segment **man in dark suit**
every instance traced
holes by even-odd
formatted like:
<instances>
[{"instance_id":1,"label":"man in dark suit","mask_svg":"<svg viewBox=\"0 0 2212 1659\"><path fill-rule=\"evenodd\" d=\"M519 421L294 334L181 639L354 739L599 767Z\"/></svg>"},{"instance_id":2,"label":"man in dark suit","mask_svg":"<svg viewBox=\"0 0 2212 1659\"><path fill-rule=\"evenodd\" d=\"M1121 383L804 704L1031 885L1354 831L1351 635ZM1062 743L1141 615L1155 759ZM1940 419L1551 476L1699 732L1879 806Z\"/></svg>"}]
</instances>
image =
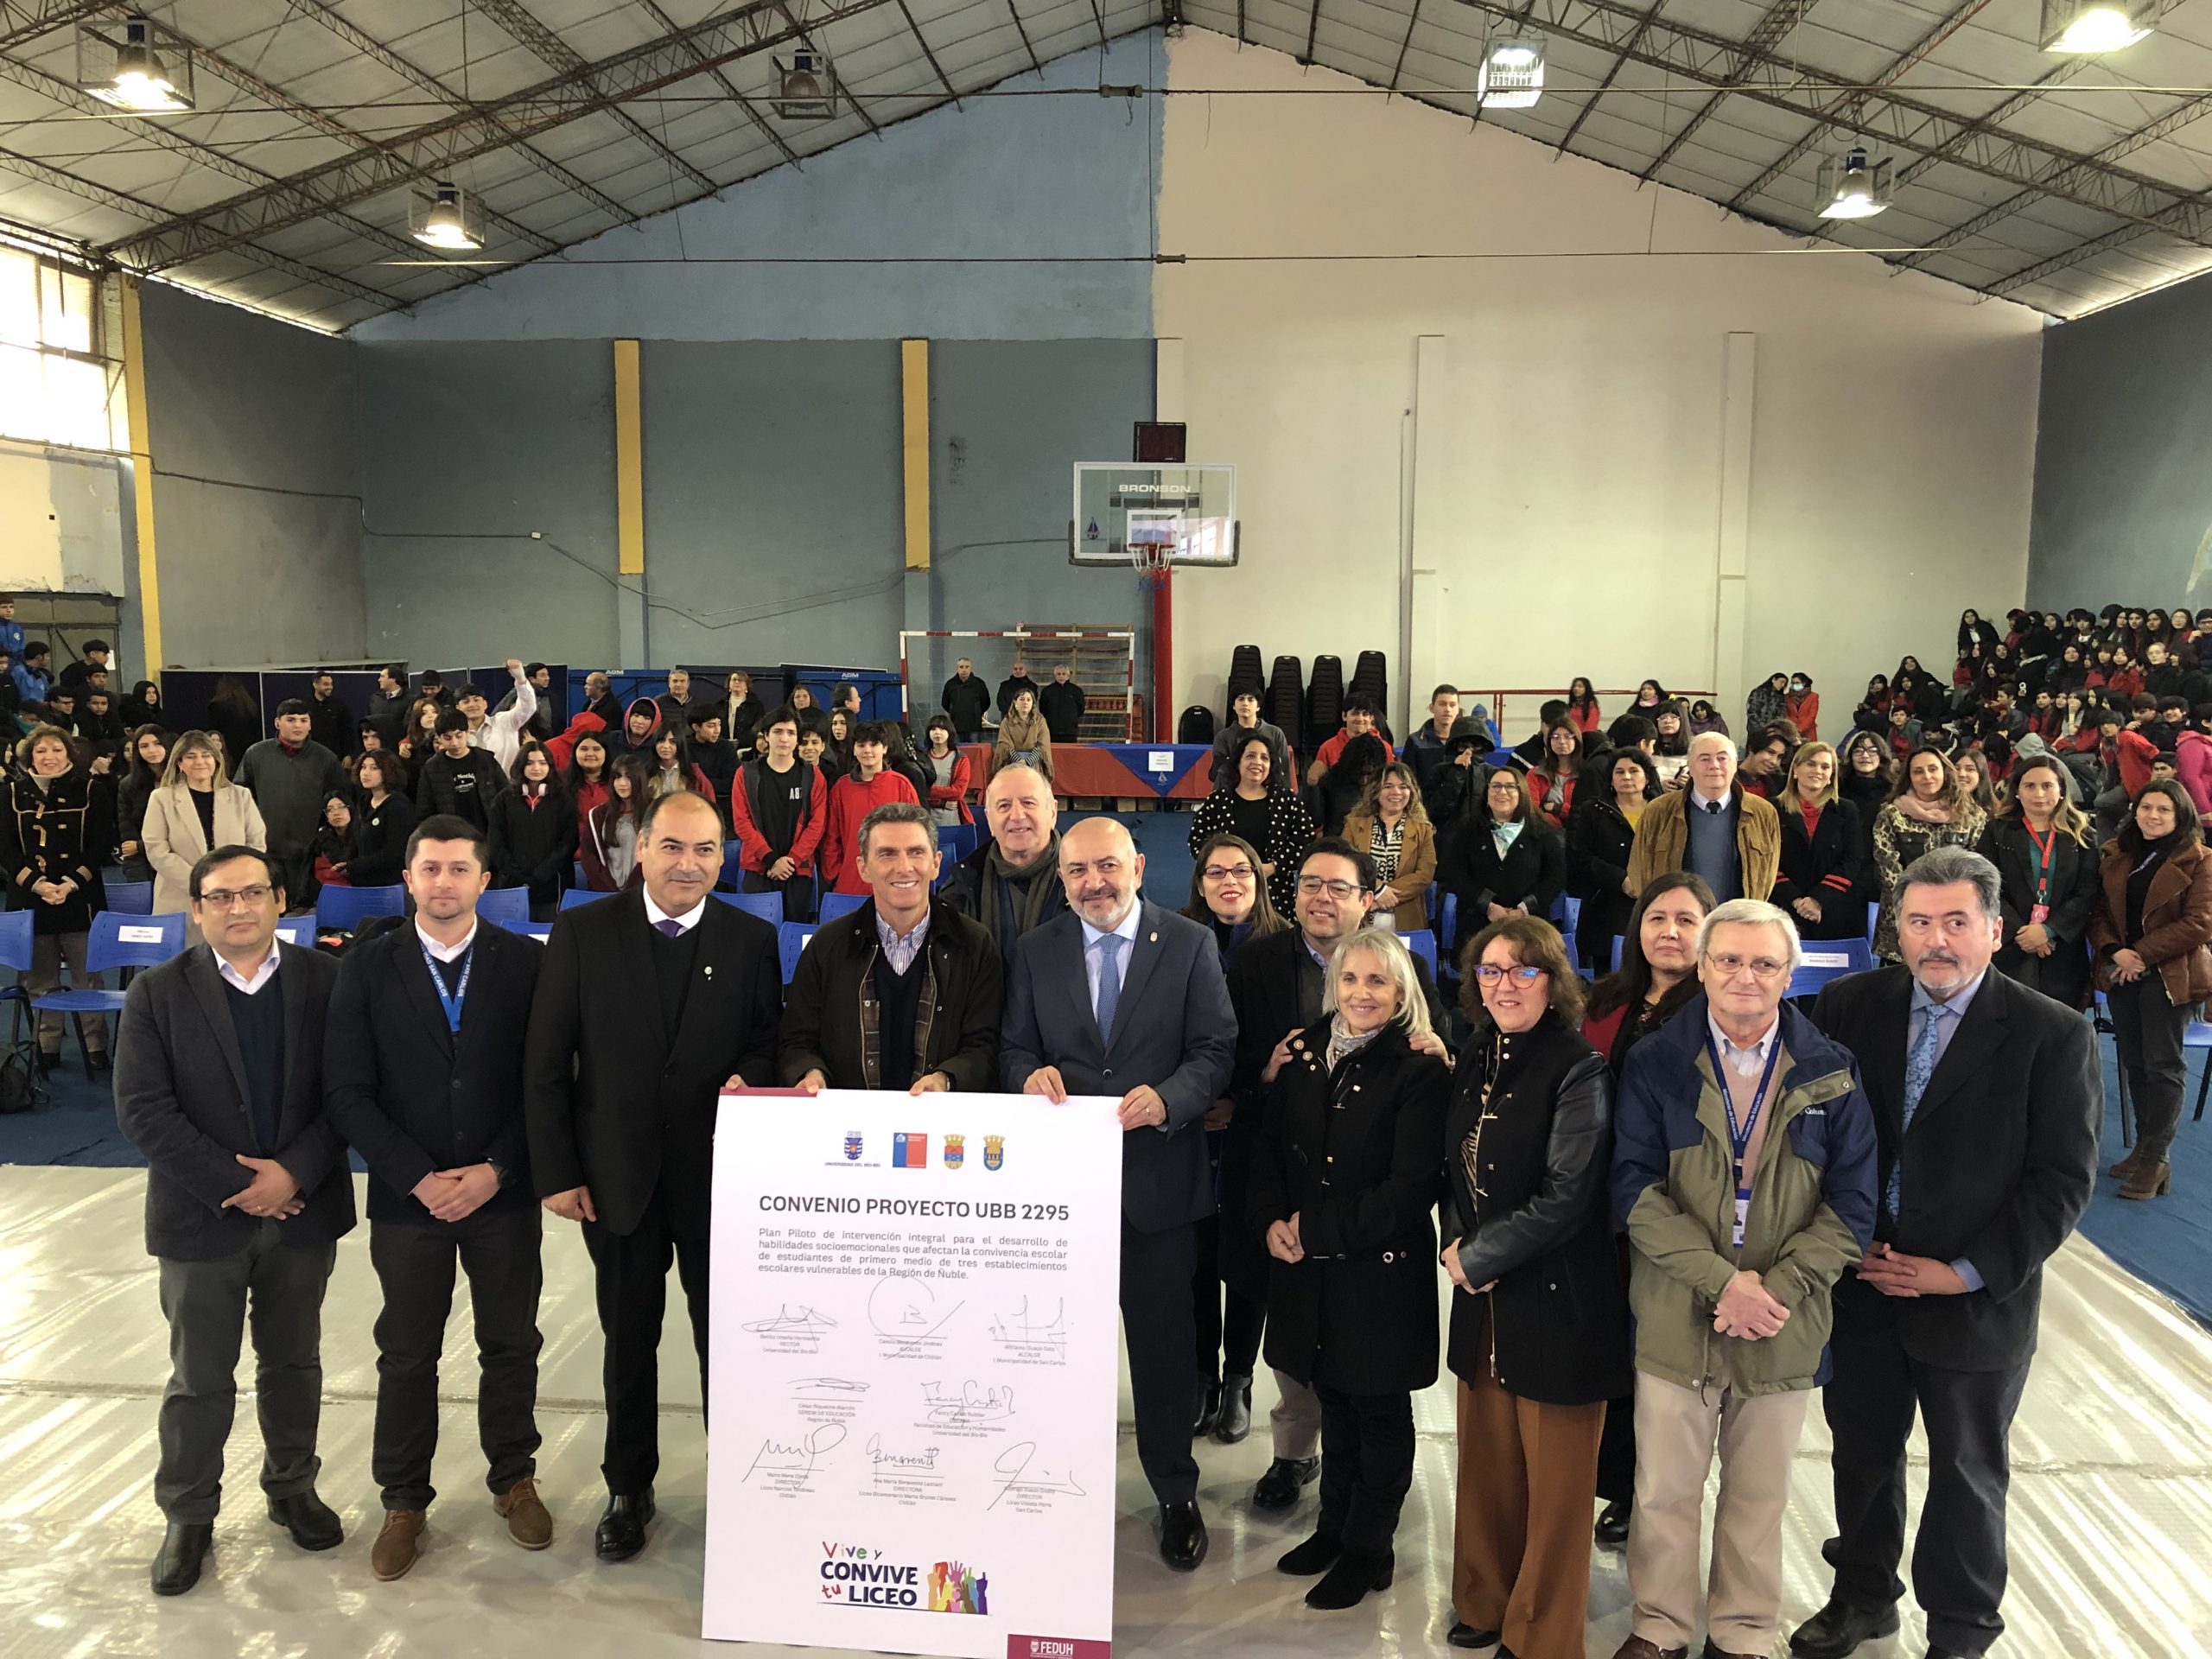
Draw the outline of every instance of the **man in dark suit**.
<instances>
[{"instance_id":1,"label":"man in dark suit","mask_svg":"<svg viewBox=\"0 0 2212 1659\"><path fill-rule=\"evenodd\" d=\"M603 1469L610 1496L594 1540L601 1560L626 1560L644 1547L658 1463L658 1353L671 1257L687 1300L703 1382L708 1353L709 1238L715 1121L721 1089L772 1084L782 989L775 929L711 895L723 858L721 821L712 802L687 790L663 796L648 806L638 835L644 887L561 913L546 948L525 1044L525 1108L531 1179L547 1210L580 1224L594 1264L608 1417Z\"/></svg>"},{"instance_id":2,"label":"man in dark suit","mask_svg":"<svg viewBox=\"0 0 2212 1659\"><path fill-rule=\"evenodd\" d=\"M333 958L276 942L285 898L267 855L239 844L214 848L189 873L190 913L206 942L141 975L128 990L117 1042L114 1091L119 1127L149 1161L145 1243L158 1261L162 1308L169 1325L172 1371L158 1414L160 1454L154 1495L168 1523L151 1573L156 1594L180 1595L198 1582L219 1505L225 1446L233 1417L241 1335L251 1299L258 1420L265 1448L261 1478L270 1515L304 1549L329 1549L343 1541L340 1519L317 1496L321 1310L339 1238L354 1224L354 1198L340 1137L325 1116L322 1090L324 1020L338 969Z\"/></svg>"},{"instance_id":3,"label":"man in dark suit","mask_svg":"<svg viewBox=\"0 0 2212 1659\"><path fill-rule=\"evenodd\" d=\"M326 1098L329 1119L369 1166L370 1255L385 1300L375 1326L378 1380L372 1462L386 1514L370 1559L377 1580L394 1580L413 1566L434 1490L429 1478L438 1433L438 1369L452 1302L456 1257L469 1281L481 1378L477 1421L494 1506L518 1545L536 1550L550 1542L551 1522L534 1484L541 1223L529 1178L522 1096L524 1039L542 955L539 944L480 920L475 906L489 880L483 835L465 819L443 815L423 820L409 838L403 877L416 907L412 921L358 944L345 959L327 1019Z\"/></svg>"},{"instance_id":4,"label":"man in dark suit","mask_svg":"<svg viewBox=\"0 0 2212 1659\"><path fill-rule=\"evenodd\" d=\"M1229 1093L1234 1107L1221 1152L1221 1277L1234 1290L1265 1306L1268 1276L1267 1251L1242 1221L1247 1179L1260 1150L1268 1090L1290 1056L1289 1041L1322 1018L1327 961L1339 943L1369 921L1380 881L1371 855L1342 837L1322 837L1311 843L1300 859L1294 899L1296 926L1246 943L1230 961L1226 980L1236 1019L1236 1058ZM1313 1389L1278 1370L1278 1400L1269 1416L1274 1458L1254 1489L1253 1503L1264 1510L1287 1510L1319 1475L1320 1406ZM1240 1426L1249 1425L1251 1377L1224 1377L1219 1440L1241 1439ZM1414 964L1433 1027L1419 1047L1448 1059L1445 1011L1425 961L1416 956Z\"/></svg>"},{"instance_id":5,"label":"man in dark suit","mask_svg":"<svg viewBox=\"0 0 2212 1659\"><path fill-rule=\"evenodd\" d=\"M1144 862L1121 823L1103 817L1081 822L1061 839L1058 867L1072 911L1023 935L1008 971L1001 1073L1006 1088L1063 1101L1071 1094L1117 1097L1124 1136L1120 1301L1130 1364L1140 1459L1161 1507L1160 1554L1172 1568L1192 1571L1205 1558L1209 1538L1196 1501L1198 1466L1188 1448L1198 1394L1192 1361L1197 1339L1192 1292L1198 1222L1215 1212L1204 1133L1205 1116L1229 1086L1236 1019L1209 929L1140 899Z\"/></svg>"},{"instance_id":6,"label":"man in dark suit","mask_svg":"<svg viewBox=\"0 0 2212 1659\"><path fill-rule=\"evenodd\" d=\"M2037 1343L2043 1264L2073 1230L2093 1190L2103 1099L2089 1027L2076 1014L1988 969L1999 939L1999 873L1986 858L1961 848L1926 854L1904 871L1897 907L1902 966L1844 979L1821 993L1813 1020L1856 1054L1878 1127L1882 1198L1872 1243L1860 1266L1834 1290L1834 1375L1825 1391L1839 1534L1825 1553L1837 1571L1829 1602L1790 1637L1793 1652L1808 1659L1840 1659L1866 1641L1897 1630L1906 1512L1905 1447L1916 1411L1928 1432L1929 1484L1912 1555L1913 1591L1927 1616L1930 1659L1981 1655L2002 1631L2009 1431Z\"/></svg>"}]
</instances>

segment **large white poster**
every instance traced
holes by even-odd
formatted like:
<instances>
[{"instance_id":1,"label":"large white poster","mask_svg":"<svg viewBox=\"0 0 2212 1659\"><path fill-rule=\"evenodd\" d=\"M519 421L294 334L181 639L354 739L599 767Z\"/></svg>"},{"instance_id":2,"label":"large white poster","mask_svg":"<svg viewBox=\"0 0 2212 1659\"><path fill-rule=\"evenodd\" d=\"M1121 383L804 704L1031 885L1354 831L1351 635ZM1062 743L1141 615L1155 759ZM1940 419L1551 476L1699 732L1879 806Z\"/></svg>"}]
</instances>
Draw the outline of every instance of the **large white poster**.
<instances>
[{"instance_id":1,"label":"large white poster","mask_svg":"<svg viewBox=\"0 0 2212 1659\"><path fill-rule=\"evenodd\" d=\"M708 1531L702 1624L706 1637L990 1659L1106 1659L1112 1621L1121 1139L1112 1100L1077 1099L1059 1106L1020 1095L733 1092L721 1102L715 1166Z\"/></svg>"}]
</instances>

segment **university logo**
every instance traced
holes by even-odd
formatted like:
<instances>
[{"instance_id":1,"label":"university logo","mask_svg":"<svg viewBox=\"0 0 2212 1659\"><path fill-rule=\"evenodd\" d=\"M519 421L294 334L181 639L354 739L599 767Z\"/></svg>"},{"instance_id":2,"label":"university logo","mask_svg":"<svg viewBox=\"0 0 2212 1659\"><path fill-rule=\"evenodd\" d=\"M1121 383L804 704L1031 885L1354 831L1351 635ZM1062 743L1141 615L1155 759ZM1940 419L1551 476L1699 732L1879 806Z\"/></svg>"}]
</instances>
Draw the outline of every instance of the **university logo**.
<instances>
[{"instance_id":1,"label":"university logo","mask_svg":"<svg viewBox=\"0 0 2212 1659\"><path fill-rule=\"evenodd\" d=\"M964 1165L964 1135L948 1134L944 1138L943 1154L944 1166L948 1169L958 1169Z\"/></svg>"},{"instance_id":2,"label":"university logo","mask_svg":"<svg viewBox=\"0 0 2212 1659\"><path fill-rule=\"evenodd\" d=\"M892 1166L895 1168L919 1169L927 1167L929 1136L925 1134L912 1134L899 1132L893 1135Z\"/></svg>"},{"instance_id":3,"label":"university logo","mask_svg":"<svg viewBox=\"0 0 2212 1659\"><path fill-rule=\"evenodd\" d=\"M846 1134L843 1140L843 1153L847 1160L856 1161L861 1157L863 1146L862 1132L850 1131Z\"/></svg>"},{"instance_id":4,"label":"university logo","mask_svg":"<svg viewBox=\"0 0 2212 1659\"><path fill-rule=\"evenodd\" d=\"M997 1171L1002 1166L1004 1153L1004 1137L1001 1135L986 1135L984 1139L983 1165L988 1171Z\"/></svg>"}]
</instances>

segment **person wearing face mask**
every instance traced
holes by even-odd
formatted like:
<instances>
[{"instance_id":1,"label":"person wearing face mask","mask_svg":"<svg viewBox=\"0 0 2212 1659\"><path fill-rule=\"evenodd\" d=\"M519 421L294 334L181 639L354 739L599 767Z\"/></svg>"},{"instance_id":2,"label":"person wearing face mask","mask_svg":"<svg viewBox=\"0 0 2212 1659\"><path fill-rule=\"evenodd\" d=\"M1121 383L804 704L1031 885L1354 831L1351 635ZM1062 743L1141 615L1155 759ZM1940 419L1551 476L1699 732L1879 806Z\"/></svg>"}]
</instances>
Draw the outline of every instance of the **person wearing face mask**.
<instances>
[{"instance_id":1,"label":"person wearing face mask","mask_svg":"<svg viewBox=\"0 0 2212 1659\"><path fill-rule=\"evenodd\" d=\"M2170 1146L2179 1122L2186 1075L2182 1033L2212 989L2212 854L2203 845L2196 809L2177 781L2153 779L2137 793L2127 823L2102 849L2098 893L2088 937L2095 955L2095 975L2111 1011L2118 1053L2135 1105L2137 1134L2133 1153L2114 1167L2123 1198L2151 1199L2171 1191Z\"/></svg>"},{"instance_id":2,"label":"person wearing face mask","mask_svg":"<svg viewBox=\"0 0 2212 1659\"><path fill-rule=\"evenodd\" d=\"M101 988L103 976L86 971L86 952L92 915L106 906L99 871L115 844L112 795L94 784L70 739L55 727L37 726L16 747L16 771L0 794L0 859L4 859L10 907L33 912L33 958L23 990L34 1001L59 990L64 960L75 988ZM66 1020L60 1013L40 1011L35 1017L39 1070L49 1073L55 1068ZM107 1068L105 1019L96 1015L79 1025L90 1071Z\"/></svg>"},{"instance_id":3,"label":"person wearing face mask","mask_svg":"<svg viewBox=\"0 0 2212 1659\"><path fill-rule=\"evenodd\" d=\"M1801 671L1790 676L1785 694L1783 715L1796 729L1802 740L1808 742L1817 739L1817 722L1820 709L1820 699L1809 676Z\"/></svg>"},{"instance_id":4,"label":"person wearing face mask","mask_svg":"<svg viewBox=\"0 0 2212 1659\"><path fill-rule=\"evenodd\" d=\"M199 943L188 907L189 875L194 866L215 847L243 845L261 850L266 841L259 810L250 791L225 779L214 740L207 732L187 731L171 748L159 785L149 793L141 836L155 879L154 913L188 915L188 943Z\"/></svg>"},{"instance_id":5,"label":"person wearing face mask","mask_svg":"<svg viewBox=\"0 0 2212 1659\"><path fill-rule=\"evenodd\" d=\"M2024 761L2012 779L2010 800L1985 831L1978 849L1999 870L2004 939L1993 962L1999 971L2071 1008L2082 1007L2090 979L2086 938L2098 887L2097 858L2086 816L2068 800L2063 765L2047 754Z\"/></svg>"},{"instance_id":6,"label":"person wearing face mask","mask_svg":"<svg viewBox=\"0 0 2212 1659\"><path fill-rule=\"evenodd\" d=\"M1719 899L1744 896L1763 899L1771 891L1778 868L1780 830L1774 806L1741 786L1733 742L1719 733L1701 733L1692 740L1688 785L1649 804L1638 822L1629 874L1630 884L1640 893L1656 875L1682 868L1701 876Z\"/></svg>"},{"instance_id":7,"label":"person wearing face mask","mask_svg":"<svg viewBox=\"0 0 2212 1659\"><path fill-rule=\"evenodd\" d=\"M1891 796L1877 816L1872 834L1876 865L1881 885L1881 907L1873 942L1876 955L1886 962L1899 961L1895 902L1905 868L1926 853L1942 847L1974 848L1987 825L1985 812L1965 791L1947 755L1925 743L1908 754Z\"/></svg>"},{"instance_id":8,"label":"person wearing face mask","mask_svg":"<svg viewBox=\"0 0 2212 1659\"><path fill-rule=\"evenodd\" d=\"M1829 745L1814 741L1799 748L1790 760L1789 778L1777 801L1781 836L1778 872L1771 896L1773 903L1790 912L1802 938L1822 940L1864 938L1866 912L1856 898L1861 831L1856 807L1840 796L1836 778L1836 753Z\"/></svg>"}]
</instances>

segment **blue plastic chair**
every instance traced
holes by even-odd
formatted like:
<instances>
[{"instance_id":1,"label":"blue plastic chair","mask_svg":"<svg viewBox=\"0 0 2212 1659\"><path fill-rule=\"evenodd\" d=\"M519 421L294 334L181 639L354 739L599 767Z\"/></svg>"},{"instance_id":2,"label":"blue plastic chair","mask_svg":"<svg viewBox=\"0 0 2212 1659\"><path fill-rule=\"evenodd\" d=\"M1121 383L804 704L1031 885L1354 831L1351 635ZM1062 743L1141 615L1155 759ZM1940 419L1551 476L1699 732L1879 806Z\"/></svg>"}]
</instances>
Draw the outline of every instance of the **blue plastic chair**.
<instances>
[{"instance_id":1,"label":"blue plastic chair","mask_svg":"<svg viewBox=\"0 0 2212 1659\"><path fill-rule=\"evenodd\" d=\"M509 929L530 920L530 894L527 887L489 888L479 897L476 913L484 919Z\"/></svg>"},{"instance_id":2,"label":"blue plastic chair","mask_svg":"<svg viewBox=\"0 0 2212 1659\"><path fill-rule=\"evenodd\" d=\"M781 975L784 982L788 985L794 977L798 960L817 931L816 924L785 921L779 925L779 940Z\"/></svg>"},{"instance_id":3,"label":"blue plastic chair","mask_svg":"<svg viewBox=\"0 0 2212 1659\"><path fill-rule=\"evenodd\" d=\"M363 922L372 918L404 916L406 893L401 885L372 887L324 887L318 894L316 912L321 926L327 931L351 933Z\"/></svg>"},{"instance_id":4,"label":"blue plastic chair","mask_svg":"<svg viewBox=\"0 0 2212 1659\"><path fill-rule=\"evenodd\" d=\"M868 897L830 892L820 895L817 915L818 922L827 923L857 910L868 901Z\"/></svg>"},{"instance_id":5,"label":"blue plastic chair","mask_svg":"<svg viewBox=\"0 0 2212 1659\"><path fill-rule=\"evenodd\" d=\"M1437 937L1433 931L1424 929L1402 932L1398 936L1408 949L1427 963L1433 978L1438 976L1440 962Z\"/></svg>"},{"instance_id":6,"label":"blue plastic chair","mask_svg":"<svg viewBox=\"0 0 2212 1659\"><path fill-rule=\"evenodd\" d=\"M561 894L558 906L559 910L565 912L592 902L613 896L613 894L582 887L566 890Z\"/></svg>"},{"instance_id":7,"label":"blue plastic chair","mask_svg":"<svg viewBox=\"0 0 2212 1659\"><path fill-rule=\"evenodd\" d=\"M510 930L517 934L532 938L542 944L550 938L553 925L550 922L524 921L514 925Z\"/></svg>"},{"instance_id":8,"label":"blue plastic chair","mask_svg":"<svg viewBox=\"0 0 2212 1659\"><path fill-rule=\"evenodd\" d=\"M1571 934L1579 931L1579 920L1582 902L1578 899L1563 893L1548 917L1559 925L1562 934Z\"/></svg>"},{"instance_id":9,"label":"blue plastic chair","mask_svg":"<svg viewBox=\"0 0 2212 1659\"><path fill-rule=\"evenodd\" d=\"M303 949L313 949L316 947L319 919L315 912L311 912L300 915L280 918L276 930L277 938L284 943Z\"/></svg>"},{"instance_id":10,"label":"blue plastic chair","mask_svg":"<svg viewBox=\"0 0 2212 1659\"><path fill-rule=\"evenodd\" d=\"M946 864L954 863L971 855L979 843L979 828L972 823L938 826L939 849Z\"/></svg>"},{"instance_id":11,"label":"blue plastic chair","mask_svg":"<svg viewBox=\"0 0 2212 1659\"><path fill-rule=\"evenodd\" d=\"M722 890L734 892L741 887L743 872L741 861L741 842L736 840L725 842L723 859L718 885Z\"/></svg>"},{"instance_id":12,"label":"blue plastic chair","mask_svg":"<svg viewBox=\"0 0 2212 1659\"><path fill-rule=\"evenodd\" d=\"M578 859L572 862L572 889L585 889L588 886L588 878L582 861Z\"/></svg>"},{"instance_id":13,"label":"blue plastic chair","mask_svg":"<svg viewBox=\"0 0 2212 1659\"><path fill-rule=\"evenodd\" d=\"M1880 906L1878 902L1868 902L1866 934L1870 943L1873 940L1878 931Z\"/></svg>"},{"instance_id":14,"label":"blue plastic chair","mask_svg":"<svg viewBox=\"0 0 2212 1659\"><path fill-rule=\"evenodd\" d=\"M186 918L182 914L144 915L106 910L92 915L86 949L87 974L157 965L180 954L186 946ZM123 991L84 988L52 992L30 1002L34 1010L79 1016L73 1023L79 1051L90 1073L89 1050L85 1039L83 1015L102 1020L109 1014L119 1014L125 1001Z\"/></svg>"},{"instance_id":15,"label":"blue plastic chair","mask_svg":"<svg viewBox=\"0 0 2212 1659\"><path fill-rule=\"evenodd\" d=\"M1871 946L1865 939L1851 938L1838 940L1814 940L1805 942L1802 961L1789 982L1787 995L1792 998L1813 995L1834 981L1853 974L1870 970L1876 965Z\"/></svg>"},{"instance_id":16,"label":"blue plastic chair","mask_svg":"<svg viewBox=\"0 0 2212 1659\"><path fill-rule=\"evenodd\" d=\"M1620 969L1622 958L1624 940L1620 936L1616 936L1612 940L1611 952L1611 970L1617 972Z\"/></svg>"},{"instance_id":17,"label":"blue plastic chair","mask_svg":"<svg viewBox=\"0 0 2212 1659\"><path fill-rule=\"evenodd\" d=\"M1439 912L1437 931L1440 941L1453 942L1456 950L1457 933L1456 927L1458 904L1456 893L1447 892L1443 894Z\"/></svg>"},{"instance_id":18,"label":"blue plastic chair","mask_svg":"<svg viewBox=\"0 0 2212 1659\"><path fill-rule=\"evenodd\" d=\"M29 996L21 982L21 975L31 969L34 949L34 912L29 908L0 912L0 969L14 969L17 975L16 982L0 987L0 998L15 1003L11 1042L20 1038L22 1012L29 1004Z\"/></svg>"},{"instance_id":19,"label":"blue plastic chair","mask_svg":"<svg viewBox=\"0 0 2212 1659\"><path fill-rule=\"evenodd\" d=\"M780 927L784 921L784 895L779 892L745 893L717 890L713 896L736 908L758 917L772 925Z\"/></svg>"},{"instance_id":20,"label":"blue plastic chair","mask_svg":"<svg viewBox=\"0 0 2212 1659\"><path fill-rule=\"evenodd\" d=\"M152 913L154 885L151 881L141 882L118 880L102 883L106 909L129 914L149 915Z\"/></svg>"},{"instance_id":21,"label":"blue plastic chair","mask_svg":"<svg viewBox=\"0 0 2212 1659\"><path fill-rule=\"evenodd\" d=\"M2183 1039L2184 1051L2192 1048L2212 1049L2212 1023L2192 1020L2185 1027ZM2200 1085L2191 1121L2201 1121L2204 1116L2208 1090L2212 1090L2212 1058L2209 1058L2200 1074Z\"/></svg>"}]
</instances>

